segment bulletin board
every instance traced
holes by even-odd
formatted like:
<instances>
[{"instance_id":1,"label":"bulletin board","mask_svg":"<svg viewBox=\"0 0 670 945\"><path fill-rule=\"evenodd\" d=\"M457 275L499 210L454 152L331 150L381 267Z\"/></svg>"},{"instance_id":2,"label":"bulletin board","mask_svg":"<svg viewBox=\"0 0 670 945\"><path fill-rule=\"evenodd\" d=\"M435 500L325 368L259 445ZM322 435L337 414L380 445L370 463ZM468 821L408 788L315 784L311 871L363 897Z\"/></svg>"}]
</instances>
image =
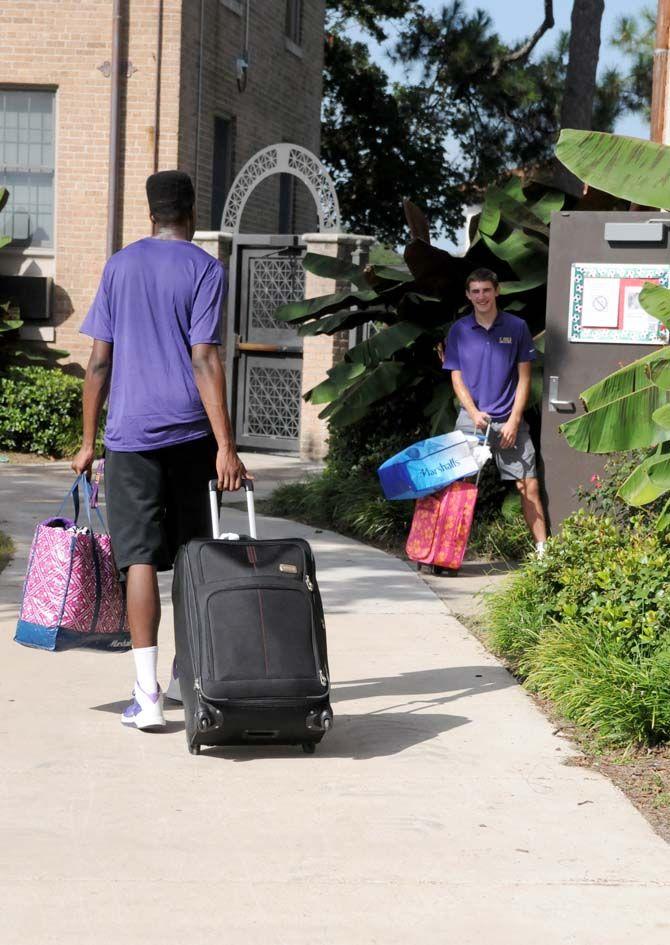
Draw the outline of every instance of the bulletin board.
<instances>
[{"instance_id":1,"label":"bulletin board","mask_svg":"<svg viewBox=\"0 0 670 945\"><path fill-rule=\"evenodd\" d=\"M653 282L670 289L670 265L636 264L607 264L602 263L573 263L571 269L570 306L568 325L568 338L570 342L656 345L668 343L669 334L667 329L656 319L649 315L640 305L639 294L645 282Z\"/></svg>"}]
</instances>

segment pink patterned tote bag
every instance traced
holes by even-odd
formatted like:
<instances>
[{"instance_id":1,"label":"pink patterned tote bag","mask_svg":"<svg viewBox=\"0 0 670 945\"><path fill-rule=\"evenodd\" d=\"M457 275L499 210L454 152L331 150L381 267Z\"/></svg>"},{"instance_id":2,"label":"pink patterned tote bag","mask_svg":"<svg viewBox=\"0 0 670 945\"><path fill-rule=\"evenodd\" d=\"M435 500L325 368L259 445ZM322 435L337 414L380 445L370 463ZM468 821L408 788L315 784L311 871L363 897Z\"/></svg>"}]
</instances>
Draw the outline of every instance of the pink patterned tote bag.
<instances>
[{"instance_id":1,"label":"pink patterned tote bag","mask_svg":"<svg viewBox=\"0 0 670 945\"><path fill-rule=\"evenodd\" d=\"M126 651L131 646L123 591L119 581L109 538L100 511L95 507L104 532L94 533L91 520L91 485L83 474L78 477L56 516L38 524L32 544L15 640L23 645L50 650L61 650L76 647L91 647L96 649ZM88 527L78 527L80 484L83 488ZM64 518L61 513L70 494L74 499L75 520Z\"/></svg>"}]
</instances>

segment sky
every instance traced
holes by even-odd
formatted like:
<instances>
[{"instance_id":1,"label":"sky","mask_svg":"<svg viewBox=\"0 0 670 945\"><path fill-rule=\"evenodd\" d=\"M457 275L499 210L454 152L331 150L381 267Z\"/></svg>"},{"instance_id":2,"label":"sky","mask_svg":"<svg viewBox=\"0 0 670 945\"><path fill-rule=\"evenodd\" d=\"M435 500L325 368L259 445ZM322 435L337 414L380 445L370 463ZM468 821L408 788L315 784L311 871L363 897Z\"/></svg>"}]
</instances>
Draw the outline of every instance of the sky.
<instances>
[{"instance_id":1,"label":"sky","mask_svg":"<svg viewBox=\"0 0 670 945\"><path fill-rule=\"evenodd\" d=\"M479 7L490 13L495 28L506 42L513 44L530 36L543 20L544 12L544 0L464 0L464 7L472 11ZM602 23L599 68L625 65L625 59L609 45L609 40L614 31L616 22L621 15L638 13L646 6L656 7L654 0L605 0L605 10ZM555 45L560 30L569 30L572 0L554 0L554 10L555 26L542 39L536 48L537 52L547 51ZM635 116L625 116L616 126L617 133L648 138L648 125L642 118ZM391 65L383 50L370 41L371 46L374 50L374 57L392 76L400 78L402 73ZM424 6L431 11L438 11L444 4L444 0L422 0ZM393 40L392 26L389 30L389 41ZM524 25L528 31L520 30L518 23Z\"/></svg>"},{"instance_id":2,"label":"sky","mask_svg":"<svg viewBox=\"0 0 670 945\"><path fill-rule=\"evenodd\" d=\"M544 17L544 0L463 0L464 7L469 10L483 9L490 14L494 27L505 41L512 45L524 40L538 28ZM623 15L637 14L646 6L655 7L655 0L605 0L605 9L602 22L599 70L610 67L618 67L624 72L627 60L616 49L612 48L609 41L614 32L617 20ZM551 49L557 41L560 31L569 30L572 5L572 0L554 0L554 12L555 26L547 32L535 48L534 53L540 54ZM636 137L649 138L649 123L641 116L625 115L618 121L615 129L617 133ZM382 47L366 35L365 39L370 47L372 58L382 65L392 78L400 80L403 76L402 67L394 67ZM424 6L431 11L439 11L446 0L422 0ZM435 244L451 251L459 251L459 246L446 239L439 239ZM392 45L396 36L392 22L386 25L389 39L386 45ZM520 30L518 24L524 24L527 31Z\"/></svg>"}]
</instances>

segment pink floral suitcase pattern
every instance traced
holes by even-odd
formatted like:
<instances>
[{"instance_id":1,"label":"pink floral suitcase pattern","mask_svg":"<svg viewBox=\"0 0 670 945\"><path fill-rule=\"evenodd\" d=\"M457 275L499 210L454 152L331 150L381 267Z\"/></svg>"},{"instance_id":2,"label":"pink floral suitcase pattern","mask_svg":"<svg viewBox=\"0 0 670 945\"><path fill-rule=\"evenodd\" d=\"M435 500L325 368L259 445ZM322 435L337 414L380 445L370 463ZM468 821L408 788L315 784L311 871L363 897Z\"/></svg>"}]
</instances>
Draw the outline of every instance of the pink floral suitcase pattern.
<instances>
[{"instance_id":1,"label":"pink floral suitcase pattern","mask_svg":"<svg viewBox=\"0 0 670 945\"><path fill-rule=\"evenodd\" d=\"M466 550L473 519L478 490L474 483L457 481L442 491L417 501L406 549L408 557L416 562L455 570L460 569Z\"/></svg>"}]
</instances>

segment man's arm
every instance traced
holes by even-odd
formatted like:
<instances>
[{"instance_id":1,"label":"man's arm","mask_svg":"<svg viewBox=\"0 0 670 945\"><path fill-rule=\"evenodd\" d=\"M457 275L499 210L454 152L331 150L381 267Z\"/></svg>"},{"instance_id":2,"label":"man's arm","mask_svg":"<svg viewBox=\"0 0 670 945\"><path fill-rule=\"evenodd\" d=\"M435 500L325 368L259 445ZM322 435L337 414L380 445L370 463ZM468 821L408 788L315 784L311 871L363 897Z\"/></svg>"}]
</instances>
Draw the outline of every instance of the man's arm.
<instances>
[{"instance_id":1,"label":"man's arm","mask_svg":"<svg viewBox=\"0 0 670 945\"><path fill-rule=\"evenodd\" d=\"M501 448L509 448L514 446L519 427L530 397L531 387L532 362L521 362L517 364L519 378L515 395L515 399L510 417L500 430L499 441Z\"/></svg>"},{"instance_id":2,"label":"man's arm","mask_svg":"<svg viewBox=\"0 0 670 945\"><path fill-rule=\"evenodd\" d=\"M217 442L218 448L216 466L219 490L234 491L240 488L243 478L251 478L237 454L227 403L225 377L219 354L218 346L213 344L194 344L192 350L192 359L195 381Z\"/></svg>"},{"instance_id":3,"label":"man's arm","mask_svg":"<svg viewBox=\"0 0 670 945\"><path fill-rule=\"evenodd\" d=\"M490 421L489 416L485 413L479 411L475 404L468 388L463 380L462 372L458 370L452 370L451 375L454 391L460 403L472 420L476 428L485 431Z\"/></svg>"},{"instance_id":4,"label":"man's arm","mask_svg":"<svg viewBox=\"0 0 670 945\"><path fill-rule=\"evenodd\" d=\"M90 479L92 464L95 458L95 443L102 409L109 390L113 351L113 344L96 339L88 362L83 389L83 440L81 448L72 463L72 468L79 474L85 472Z\"/></svg>"}]
</instances>

